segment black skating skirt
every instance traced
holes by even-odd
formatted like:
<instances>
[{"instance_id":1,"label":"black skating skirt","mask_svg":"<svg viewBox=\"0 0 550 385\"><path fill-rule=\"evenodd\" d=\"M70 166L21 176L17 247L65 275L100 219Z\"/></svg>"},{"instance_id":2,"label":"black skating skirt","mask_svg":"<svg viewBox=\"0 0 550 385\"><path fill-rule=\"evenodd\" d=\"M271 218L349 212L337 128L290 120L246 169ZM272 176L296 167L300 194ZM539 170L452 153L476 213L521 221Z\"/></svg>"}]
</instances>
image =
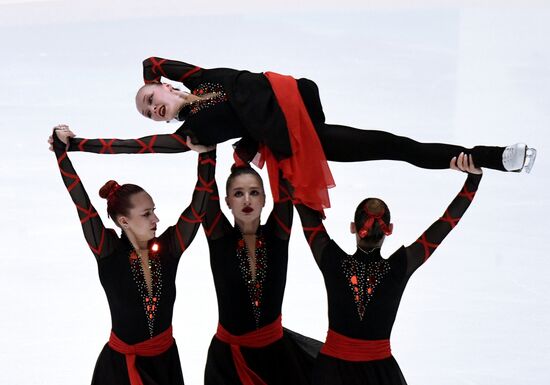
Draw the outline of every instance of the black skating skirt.
<instances>
[{"instance_id":1,"label":"black skating skirt","mask_svg":"<svg viewBox=\"0 0 550 385\"><path fill-rule=\"evenodd\" d=\"M357 362L347 361L343 360L319 353L313 371L312 385L406 385L405 379L396 361L393 356L379 360Z\"/></svg>"},{"instance_id":2,"label":"black skating skirt","mask_svg":"<svg viewBox=\"0 0 550 385\"><path fill-rule=\"evenodd\" d=\"M180 360L177 348L175 341L174 344L165 352L159 355L151 357L136 357L136 367L140 375L144 385L183 385L184 383ZM99 356L94 371L92 381L92 385L130 385L125 356L113 350L106 343Z\"/></svg>"},{"instance_id":3,"label":"black skating skirt","mask_svg":"<svg viewBox=\"0 0 550 385\"><path fill-rule=\"evenodd\" d=\"M299 334L284 328L282 338L271 344L261 348L241 348L242 354L248 366L268 385L311 385L312 371L316 357L322 346L321 342ZM214 337L209 348L205 372L205 385L242 385L234 364L230 345Z\"/></svg>"}]
</instances>

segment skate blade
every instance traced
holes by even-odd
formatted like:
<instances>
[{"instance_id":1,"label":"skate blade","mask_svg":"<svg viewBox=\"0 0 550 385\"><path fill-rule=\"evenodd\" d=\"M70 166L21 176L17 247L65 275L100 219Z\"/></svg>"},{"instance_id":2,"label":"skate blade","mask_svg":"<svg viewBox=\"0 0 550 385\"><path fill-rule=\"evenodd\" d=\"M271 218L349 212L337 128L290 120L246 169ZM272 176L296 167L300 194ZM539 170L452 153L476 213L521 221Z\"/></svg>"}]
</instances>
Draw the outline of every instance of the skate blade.
<instances>
[{"instance_id":1,"label":"skate blade","mask_svg":"<svg viewBox=\"0 0 550 385\"><path fill-rule=\"evenodd\" d=\"M525 163L523 169L524 169L526 173L530 173L534 165L536 158L537 154L537 150L533 148L527 148L526 152Z\"/></svg>"}]
</instances>

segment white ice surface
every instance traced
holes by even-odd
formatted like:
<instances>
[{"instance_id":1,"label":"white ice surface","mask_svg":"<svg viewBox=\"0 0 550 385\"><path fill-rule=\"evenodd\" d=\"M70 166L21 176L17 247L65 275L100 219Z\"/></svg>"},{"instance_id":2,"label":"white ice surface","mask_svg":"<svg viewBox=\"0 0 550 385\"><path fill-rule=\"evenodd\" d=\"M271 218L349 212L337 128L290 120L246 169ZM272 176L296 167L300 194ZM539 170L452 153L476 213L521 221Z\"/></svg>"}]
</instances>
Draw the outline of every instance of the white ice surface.
<instances>
[{"instance_id":1,"label":"white ice surface","mask_svg":"<svg viewBox=\"0 0 550 385\"><path fill-rule=\"evenodd\" d=\"M487 171L475 201L461 223L424 267L414 275L405 293L392 335L392 350L410 384L483 385L547 384L550 355L549 257L543 242L550 237L549 154L550 100L550 9L544 5L470 8L455 0L445 7L436 7L434 0L407 7L395 0L392 6L355 6L348 0L341 7L326 1L317 9L314 1L301 1L295 9L253 6L245 10L239 3L215 1L194 8L191 2L165 1L173 16L161 8L147 11L142 2L97 2L37 1L0 1L0 108L3 143L0 166L2 211L0 226L2 241L0 277L0 383L7 385L49 384L68 385L89 383L97 355L108 338L110 327L108 307L96 273L96 264L82 236L75 210L61 181L53 154L47 151L46 139L53 124L69 123L79 136L128 138L175 130L178 126L146 121L136 113L132 96L141 81L141 59L153 55L179 59L205 67L245 68L255 71L271 70L314 79L320 88L327 121L365 128L379 128L424 141L452 142L465 145L527 142L540 150L532 175ZM331 165L338 186L331 192L332 204L326 223L329 233L344 248L353 252L353 237L346 231L356 204L366 196L381 196L390 206L396 226L382 253L387 256L402 244L409 244L439 215L463 184L464 175L450 171L429 171L394 162L377 162ZM97 189L109 178L141 184L154 197L160 218L159 231L172 224L188 201L194 184L195 155L103 156L75 153L70 156L105 223L109 223ZM201 232L181 260L174 323L186 384L201 384L206 353L218 319L205 237ZM286 327L323 340L327 328L324 286L296 221L291 242L287 285L283 313ZM223 186L231 160L230 143L219 145L217 179Z\"/></svg>"}]
</instances>

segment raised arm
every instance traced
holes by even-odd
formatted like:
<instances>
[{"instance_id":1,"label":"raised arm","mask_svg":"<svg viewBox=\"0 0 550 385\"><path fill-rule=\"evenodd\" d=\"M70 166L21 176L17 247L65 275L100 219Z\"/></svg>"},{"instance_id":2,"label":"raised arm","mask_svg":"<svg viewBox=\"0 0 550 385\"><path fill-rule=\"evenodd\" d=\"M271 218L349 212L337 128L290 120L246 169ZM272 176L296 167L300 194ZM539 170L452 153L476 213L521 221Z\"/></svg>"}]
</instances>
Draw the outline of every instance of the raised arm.
<instances>
[{"instance_id":1,"label":"raised arm","mask_svg":"<svg viewBox=\"0 0 550 385\"><path fill-rule=\"evenodd\" d=\"M174 254L180 256L190 244L194 238L205 215L207 205L213 192L213 187L215 174L216 158L216 150L199 154L197 177L197 182L195 187L190 205L183 211L175 225L168 229L171 238L175 249Z\"/></svg>"},{"instance_id":2,"label":"raised arm","mask_svg":"<svg viewBox=\"0 0 550 385\"><path fill-rule=\"evenodd\" d=\"M212 178L213 182L210 187L212 190L207 203L206 210L202 223L206 235L209 240L215 240L222 237L233 229L231 224L221 210L220 203L220 199L217 184L215 178Z\"/></svg>"},{"instance_id":3,"label":"raised arm","mask_svg":"<svg viewBox=\"0 0 550 385\"><path fill-rule=\"evenodd\" d=\"M279 184L278 188L279 192L279 199L274 204L273 209L268 219L267 223L273 230L276 236L281 239L286 240L290 239L291 230L293 219L293 204L288 181L282 177L281 173L278 178Z\"/></svg>"},{"instance_id":4,"label":"raised arm","mask_svg":"<svg viewBox=\"0 0 550 385\"><path fill-rule=\"evenodd\" d=\"M318 265L321 266L321 259L325 249L330 242L330 238L326 231L323 222L323 215L321 212L314 210L303 204L296 204L296 206L302 225L305 237L312 251L314 257Z\"/></svg>"},{"instance_id":5,"label":"raised arm","mask_svg":"<svg viewBox=\"0 0 550 385\"><path fill-rule=\"evenodd\" d=\"M68 151L76 151L91 152L101 154L131 154L154 153L177 153L189 151L186 140L179 135L175 134L163 134L148 136L136 139L95 139L71 138Z\"/></svg>"},{"instance_id":6,"label":"raised arm","mask_svg":"<svg viewBox=\"0 0 550 385\"><path fill-rule=\"evenodd\" d=\"M64 183L76 207L81 223L85 238L90 248L98 260L111 254L114 248L117 237L113 230L105 228L97 212L91 203L88 195L85 190L79 177L73 167L66 150L66 145L60 139L56 130L53 135L53 148L61 174ZM63 132L58 134L64 136Z\"/></svg>"},{"instance_id":7,"label":"raised arm","mask_svg":"<svg viewBox=\"0 0 550 385\"><path fill-rule=\"evenodd\" d=\"M442 217L432 224L417 240L417 241L406 248L407 258L407 275L409 276L421 265L429 258L444 239L458 223L470 205L476 193L481 178L481 174L469 174L464 185L459 193L447 208Z\"/></svg>"},{"instance_id":8,"label":"raised arm","mask_svg":"<svg viewBox=\"0 0 550 385\"><path fill-rule=\"evenodd\" d=\"M143 74L145 83L157 83L161 81L161 77L175 81L182 82L187 88L192 89L197 85L196 81L200 76L202 70L200 67L179 61L155 57L151 57L143 61Z\"/></svg>"}]
</instances>

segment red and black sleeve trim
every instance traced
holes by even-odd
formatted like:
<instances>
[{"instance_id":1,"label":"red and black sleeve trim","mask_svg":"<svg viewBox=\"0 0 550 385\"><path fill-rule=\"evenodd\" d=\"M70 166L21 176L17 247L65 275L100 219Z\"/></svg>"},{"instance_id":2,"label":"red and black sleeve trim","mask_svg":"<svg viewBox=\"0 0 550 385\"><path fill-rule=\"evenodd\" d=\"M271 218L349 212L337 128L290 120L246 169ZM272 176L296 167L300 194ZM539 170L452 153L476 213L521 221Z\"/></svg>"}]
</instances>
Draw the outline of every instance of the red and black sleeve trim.
<instances>
[{"instance_id":1,"label":"red and black sleeve trim","mask_svg":"<svg viewBox=\"0 0 550 385\"><path fill-rule=\"evenodd\" d=\"M136 139L105 139L101 138L97 139L71 138L68 151L76 151L89 152L101 154L133 154L156 153L177 153L190 151L184 138L175 133L173 134L162 134L149 136Z\"/></svg>"},{"instance_id":2,"label":"red and black sleeve trim","mask_svg":"<svg viewBox=\"0 0 550 385\"><path fill-rule=\"evenodd\" d=\"M411 274L432 255L448 234L455 228L475 197L479 183L481 179L481 175L469 174L464 185L461 190L445 211L443 215L426 230L413 244L406 248L409 263L408 274Z\"/></svg>"},{"instance_id":3,"label":"red and black sleeve trim","mask_svg":"<svg viewBox=\"0 0 550 385\"><path fill-rule=\"evenodd\" d=\"M90 248L98 260L111 254L114 247L114 242L116 239L116 233L106 230L96 210L92 204L83 186L80 178L77 174L68 156L65 145L58 138L54 131L53 136L54 141L53 146L57 161L58 166L64 183L72 199L77 211L85 238Z\"/></svg>"}]
</instances>

